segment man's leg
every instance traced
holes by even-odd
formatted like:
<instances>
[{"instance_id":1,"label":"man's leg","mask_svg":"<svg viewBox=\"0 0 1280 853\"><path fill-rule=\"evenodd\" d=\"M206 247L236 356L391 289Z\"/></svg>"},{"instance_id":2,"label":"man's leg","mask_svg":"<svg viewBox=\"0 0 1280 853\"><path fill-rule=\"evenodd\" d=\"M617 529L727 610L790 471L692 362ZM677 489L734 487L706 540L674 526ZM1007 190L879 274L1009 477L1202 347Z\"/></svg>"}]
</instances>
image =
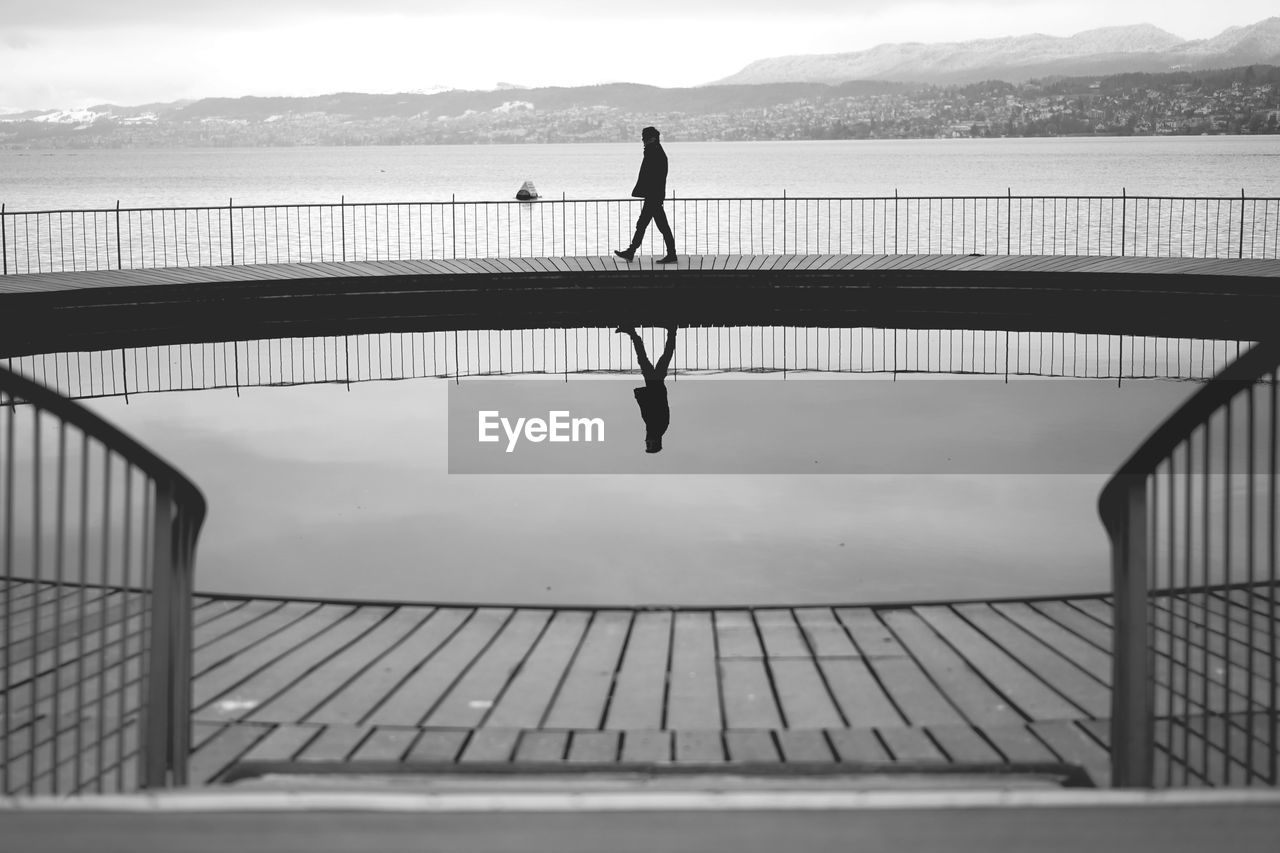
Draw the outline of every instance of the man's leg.
<instances>
[{"instance_id":1,"label":"man's leg","mask_svg":"<svg viewBox=\"0 0 1280 853\"><path fill-rule=\"evenodd\" d=\"M632 329L628 333L633 345L637 359L641 367L643 377L648 381L655 378L661 378L661 375L656 373L654 366L649 360L642 340L638 334Z\"/></svg>"},{"instance_id":2,"label":"man's leg","mask_svg":"<svg viewBox=\"0 0 1280 853\"><path fill-rule=\"evenodd\" d=\"M665 347L655 369L656 376L660 379L665 379L669 365L672 359L675 348L677 331L675 327L668 327Z\"/></svg>"},{"instance_id":3,"label":"man's leg","mask_svg":"<svg viewBox=\"0 0 1280 853\"><path fill-rule=\"evenodd\" d=\"M634 235L628 251L634 253L640 246L648 226L654 215L647 201L643 206L637 221Z\"/></svg>"},{"instance_id":4,"label":"man's leg","mask_svg":"<svg viewBox=\"0 0 1280 853\"><path fill-rule=\"evenodd\" d=\"M675 260L676 254L674 236L662 205L662 201L658 200L655 204L652 213L652 219L663 236L667 254L663 260Z\"/></svg>"}]
</instances>

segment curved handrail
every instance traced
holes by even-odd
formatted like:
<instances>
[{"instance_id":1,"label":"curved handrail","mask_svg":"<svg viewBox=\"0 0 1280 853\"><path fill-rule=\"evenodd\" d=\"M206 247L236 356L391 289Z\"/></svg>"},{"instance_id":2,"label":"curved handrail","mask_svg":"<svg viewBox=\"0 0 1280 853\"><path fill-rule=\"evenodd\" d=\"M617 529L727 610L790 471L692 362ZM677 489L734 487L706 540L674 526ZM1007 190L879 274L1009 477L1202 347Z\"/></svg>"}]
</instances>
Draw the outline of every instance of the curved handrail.
<instances>
[{"instance_id":1,"label":"curved handrail","mask_svg":"<svg viewBox=\"0 0 1280 853\"><path fill-rule=\"evenodd\" d=\"M0 531L3 581L31 584L34 594L26 600L0 595L1 653L0 660L0 795L36 790L40 786L78 790L96 783L82 778L84 757L95 751L94 775L99 792L114 771L117 786L126 786L127 749L136 749L139 782L146 788L185 784L190 746L192 639L191 601L196 541L207 510L206 498L191 480L138 441L79 404L8 369L0 368L0 385L9 411L2 422L7 451L0 469L4 509ZM99 650L99 670L77 671L73 698L63 689L41 698L31 688L42 656L52 655L53 670L60 671L65 648L84 658L86 647ZM139 656L143 677L104 693L108 664L107 647L122 661ZM47 462L39 447L46 414L58 423L57 458ZM69 466L65 429L72 426L83 438L79 466ZM18 457L14 433L30 429L35 450L28 461ZM67 726L78 726L85 715L96 721L96 736L78 729L73 746L66 738ZM88 464L91 440L103 450L101 466ZM115 764L104 767L104 744L114 738ZM91 575L108 593L87 596ZM97 677L96 692L83 699L82 684ZM113 459L127 466L113 488ZM31 419L14 417L20 404L35 416ZM58 709L68 701L78 706L66 716ZM33 757L41 752L49 769L40 769ZM24 478L22 499L16 495L15 480ZM55 467L47 481L40 472L45 464ZM96 495L92 522L89 518L90 491ZM136 747L128 747L129 733L137 731ZM68 496L80 509L67 511ZM48 495L52 511L41 513Z\"/></svg>"},{"instance_id":2,"label":"curved handrail","mask_svg":"<svg viewBox=\"0 0 1280 853\"><path fill-rule=\"evenodd\" d=\"M1124 498L1125 491L1135 477L1146 476L1215 411L1232 398L1244 385L1255 382L1268 372L1280 366L1280 338L1260 342L1227 366L1215 377L1206 383L1178 409L1162 422L1118 469L1101 491L1098 503L1099 513L1104 523L1110 530Z\"/></svg>"},{"instance_id":3,"label":"curved handrail","mask_svg":"<svg viewBox=\"0 0 1280 853\"><path fill-rule=\"evenodd\" d=\"M1208 767L1210 749L1221 755L1232 754L1232 728L1236 724L1225 717L1234 708L1233 683L1247 683L1244 697L1250 711L1255 707L1255 683L1270 697L1270 733L1240 732L1247 756L1242 766L1247 780L1261 778L1277 785L1277 753L1255 774L1251 740L1275 744L1277 735L1275 691L1279 675L1275 634L1261 646L1251 628L1255 612L1268 619L1261 603L1254 606L1251 585L1264 582L1255 575L1255 542L1260 528L1271 543L1267 585L1276 585L1274 539L1278 522L1276 508L1276 371L1280 369L1280 338L1265 339L1225 368L1157 427L1104 485L1097 507L1110 541L1113 596L1111 735L1112 783L1115 787L1152 787L1158 739L1165 750L1166 783L1172 784L1176 749L1173 719L1167 720L1157 735L1156 713L1175 719L1186 735L1182 738L1184 772L1190 774L1187 739L1196 719L1204 729L1196 735L1203 743L1197 772L1209 784L1232 784L1230 758L1214 771ZM1271 410L1268 438L1271 468L1266 480L1269 516L1259 526L1252 484L1242 500L1246 530L1233 529L1231 488L1224 488L1217 504L1211 503L1209 477L1209 432L1203 432L1205 465L1200 483L1202 497L1193 523L1190 443L1218 412L1226 410L1228 434L1232 406L1237 394L1249 391L1249 459L1254 459L1253 387L1270 374ZM1214 685L1226 698L1209 701L1210 659L1223 653L1195 633L1208 624L1211 610L1216 618L1236 619L1231 610L1238 606L1248 627L1243 664L1232 654L1230 637L1221 663L1213 665L1224 680ZM1232 584L1231 546L1242 531L1246 556L1247 585ZM1176 498L1174 457L1181 446L1189 448L1180 502ZM1210 581L1210 538L1221 551L1220 579ZM1229 433L1220 474L1229 479L1232 472ZM1163 491L1153 479L1166 464L1169 479ZM1254 659L1272 659L1269 671L1255 672ZM1201 681L1200 696L1196 701L1189 686L1193 676ZM1221 523L1211 531L1211 517L1219 503ZM1280 614L1272 597L1269 617L1273 623ZM1210 732L1210 718L1219 724L1215 735ZM1192 585L1193 569L1203 582ZM1194 620L1190 611L1198 607L1202 611ZM1193 526L1198 550L1192 552Z\"/></svg>"},{"instance_id":4,"label":"curved handrail","mask_svg":"<svg viewBox=\"0 0 1280 853\"><path fill-rule=\"evenodd\" d=\"M155 480L171 483L177 500L192 514L197 530L207 512L207 501L198 486L177 469L129 435L83 406L5 368L0 367L0 388L11 396L52 414L97 439Z\"/></svg>"}]
</instances>

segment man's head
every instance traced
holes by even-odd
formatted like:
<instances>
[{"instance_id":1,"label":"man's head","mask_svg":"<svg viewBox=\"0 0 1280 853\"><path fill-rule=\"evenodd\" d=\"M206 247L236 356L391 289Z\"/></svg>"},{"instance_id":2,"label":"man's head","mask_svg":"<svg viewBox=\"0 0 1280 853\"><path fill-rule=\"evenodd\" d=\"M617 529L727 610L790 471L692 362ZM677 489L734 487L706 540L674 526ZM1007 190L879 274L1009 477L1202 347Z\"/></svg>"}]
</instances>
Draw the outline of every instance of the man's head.
<instances>
[{"instance_id":1,"label":"man's head","mask_svg":"<svg viewBox=\"0 0 1280 853\"><path fill-rule=\"evenodd\" d=\"M659 141L660 137L660 134L658 130L651 126L643 128L641 135L642 141L647 145Z\"/></svg>"}]
</instances>

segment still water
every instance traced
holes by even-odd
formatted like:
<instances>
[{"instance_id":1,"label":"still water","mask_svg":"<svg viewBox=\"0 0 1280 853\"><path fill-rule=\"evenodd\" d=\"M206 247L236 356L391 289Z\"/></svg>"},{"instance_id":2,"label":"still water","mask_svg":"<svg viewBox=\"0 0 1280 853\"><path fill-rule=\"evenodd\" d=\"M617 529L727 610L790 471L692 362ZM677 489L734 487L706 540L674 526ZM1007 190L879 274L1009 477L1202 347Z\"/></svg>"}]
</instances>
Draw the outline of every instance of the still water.
<instances>
[{"instance_id":1,"label":"still water","mask_svg":"<svg viewBox=\"0 0 1280 853\"><path fill-rule=\"evenodd\" d=\"M545 198L623 198L630 192L643 149L636 144L593 144L315 148L34 151L0 151L0 199L9 211L133 207L268 204L354 202L483 201L510 200L524 180L532 180ZM1219 196L1280 196L1280 137L1190 137L686 143L663 140L671 162L668 190L681 198L809 196L832 197L972 195L1120 195Z\"/></svg>"},{"instance_id":2,"label":"still water","mask_svg":"<svg viewBox=\"0 0 1280 853\"><path fill-rule=\"evenodd\" d=\"M1094 505L1107 476L1160 420L1198 387L1198 383L1133 376L1198 376L1211 369L1203 342L1125 340L1125 362L1103 336L1039 336L1032 352L1030 335L1003 363L1004 341L991 332L987 368L972 350L985 333L970 334L968 363L940 350L944 335L901 336L899 374L847 343L827 362L822 339L775 362L745 370L749 349L713 357L708 330L683 330L693 349L677 348L667 383L671 420L661 454L645 454L645 425L631 390L643 380L617 343L603 361L565 368L606 330L576 330L583 344L520 368L501 344L495 370L477 333L465 338L456 361L428 362L427 352L447 354L452 347L395 335L119 351L105 356L106 374L93 378L94 358L38 358L16 365L73 393L110 394L85 403L144 442L193 478L210 499L210 515L200 543L197 588L208 591L457 602L690 605L892 601L1096 591L1108 585L1108 548ZM577 473L450 473L450 389L497 381L519 384L520 398L496 397L495 407L542 415L564 389L590 389L621 463ZM1079 369L1065 370L1064 349L1084 356ZM474 374L505 369L525 374L518 380ZM821 393L793 393L800 383L814 383ZM122 395L116 364L130 368ZM1211 363L1232 354L1210 344Z\"/></svg>"}]
</instances>

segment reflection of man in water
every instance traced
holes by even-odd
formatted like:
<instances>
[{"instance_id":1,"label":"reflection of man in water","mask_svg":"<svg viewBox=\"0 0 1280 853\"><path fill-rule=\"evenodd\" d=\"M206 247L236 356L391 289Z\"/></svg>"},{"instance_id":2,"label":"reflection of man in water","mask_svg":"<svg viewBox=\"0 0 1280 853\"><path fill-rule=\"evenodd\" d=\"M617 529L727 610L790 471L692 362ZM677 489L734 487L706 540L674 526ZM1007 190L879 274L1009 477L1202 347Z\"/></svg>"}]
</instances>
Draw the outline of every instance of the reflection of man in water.
<instances>
[{"instance_id":1,"label":"reflection of man in water","mask_svg":"<svg viewBox=\"0 0 1280 853\"><path fill-rule=\"evenodd\" d=\"M675 327L667 327L666 344L656 366L649 361L642 341L633 327L619 327L615 332L628 335L632 341L637 358L640 363L646 385L634 389L634 395L639 405L646 428L646 453L656 453L662 450L662 437L669 425L670 417L667 394L664 382L669 365L674 353L677 332Z\"/></svg>"}]
</instances>

